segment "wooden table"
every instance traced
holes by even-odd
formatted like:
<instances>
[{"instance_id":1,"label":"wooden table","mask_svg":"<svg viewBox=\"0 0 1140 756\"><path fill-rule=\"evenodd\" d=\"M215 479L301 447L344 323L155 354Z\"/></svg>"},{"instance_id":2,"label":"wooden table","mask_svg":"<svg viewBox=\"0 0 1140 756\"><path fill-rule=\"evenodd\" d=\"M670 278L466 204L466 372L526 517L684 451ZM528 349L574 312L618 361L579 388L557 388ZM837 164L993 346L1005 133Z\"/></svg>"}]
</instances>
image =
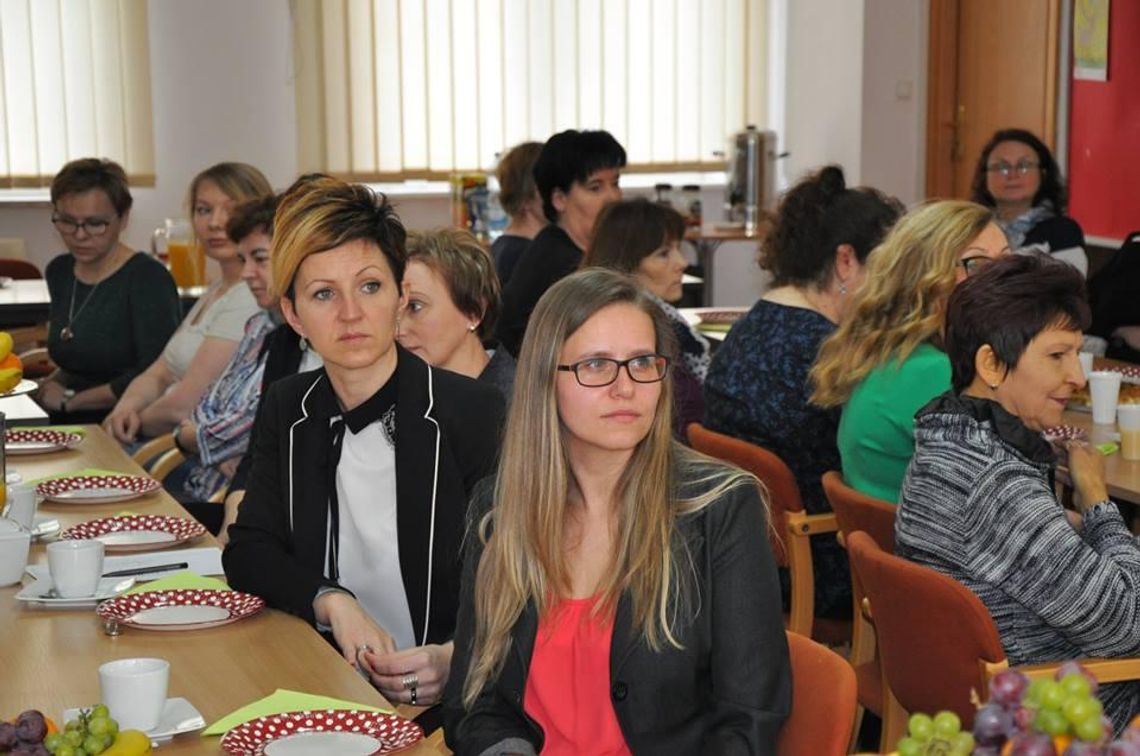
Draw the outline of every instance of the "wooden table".
<instances>
[{"instance_id":1,"label":"wooden table","mask_svg":"<svg viewBox=\"0 0 1140 756\"><path fill-rule=\"evenodd\" d=\"M1112 498L1140 505L1140 461L1132 461L1124 459L1121 453L1118 451L1104 458L1106 478L1109 494ZM1095 444L1118 439L1116 425L1098 425L1093 423L1091 413L1074 410L1065 410L1061 423L1085 429L1089 434L1090 441ZM1066 469L1058 468L1058 477L1068 484L1068 474Z\"/></svg>"},{"instance_id":2,"label":"wooden table","mask_svg":"<svg viewBox=\"0 0 1140 756\"><path fill-rule=\"evenodd\" d=\"M32 609L13 599L20 586L0 588L0 717L10 719L24 709L37 708L58 721L65 708L94 704L99 700L98 666L107 661L125 657L158 656L172 663L168 695L185 697L202 713L208 725L236 709L281 688L331 696L376 706L389 706L382 696L365 681L305 621L273 609L224 627L184 632L149 632L124 628L119 637L106 636L93 610ZM77 449L45 455L10 457L7 466L29 481L50 474L93 467L138 473L142 470L98 426L89 426L87 436ZM64 527L126 509L141 513L159 513L186 516L184 510L164 491L125 503L96 505L42 503L39 512L58 517ZM188 734L162 746L162 753L220 753L220 738ZM47 563L43 544L33 544L30 562ZM436 747L424 743L408 753L439 753ZM217 543L210 536L194 541L193 547Z\"/></svg>"}]
</instances>

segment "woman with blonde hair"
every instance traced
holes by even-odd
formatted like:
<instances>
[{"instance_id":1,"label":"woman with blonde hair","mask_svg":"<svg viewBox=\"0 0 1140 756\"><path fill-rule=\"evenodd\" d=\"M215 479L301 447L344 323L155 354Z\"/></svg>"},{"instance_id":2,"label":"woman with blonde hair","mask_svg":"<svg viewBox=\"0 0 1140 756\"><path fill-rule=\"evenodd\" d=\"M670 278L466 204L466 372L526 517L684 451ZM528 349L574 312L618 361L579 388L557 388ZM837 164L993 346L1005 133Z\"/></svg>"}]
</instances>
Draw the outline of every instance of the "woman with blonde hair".
<instances>
[{"instance_id":1,"label":"woman with blonde hair","mask_svg":"<svg viewBox=\"0 0 1140 756\"><path fill-rule=\"evenodd\" d=\"M485 382L499 389L505 399L510 399L516 362L505 349L495 347L492 342L494 329L501 306L500 284L490 257L484 247L466 230L445 228L411 234L408 241L408 262L403 276L407 304L399 321L398 338L401 345L430 364Z\"/></svg>"},{"instance_id":2,"label":"woman with blonde hair","mask_svg":"<svg viewBox=\"0 0 1140 756\"><path fill-rule=\"evenodd\" d=\"M122 443L133 443L141 436L152 437L164 434L189 417L209 387L223 372L244 335L246 322L260 307L242 277L243 264L236 245L227 235L226 228L232 211L237 204L273 193L269 183L257 168L243 163L219 163L198 174L191 183L188 196L195 236L207 256L218 263L222 276L207 288L167 343L160 357L130 383L105 420L104 427Z\"/></svg>"},{"instance_id":3,"label":"woman with blonde hair","mask_svg":"<svg viewBox=\"0 0 1140 756\"><path fill-rule=\"evenodd\" d=\"M405 265L405 230L385 198L364 187L327 177L296 184L282 199L275 218L272 245L272 285L287 323L323 357L323 367L281 378L269 386L260 405L251 447L252 465L223 561L231 586L263 597L271 606L296 614L330 634L347 662L356 665L389 700L421 705L437 702L448 676L459 593L459 555L469 497L476 482L493 471L504 404L497 390L446 370L435 370L396 344L396 319L405 302L400 287Z\"/></svg>"},{"instance_id":4,"label":"woman with blonde hair","mask_svg":"<svg viewBox=\"0 0 1140 756\"><path fill-rule=\"evenodd\" d=\"M851 304L851 315L822 346L810 376L815 388L810 401L823 408L843 407L838 433L842 470L847 483L861 492L893 503L898 501L899 488L914 448L914 414L931 399L950 388L950 363L941 345L946 303L955 286L976 270L1009 251L1008 241L988 208L966 201L939 201L923 205L904 216L869 258L865 283Z\"/></svg>"},{"instance_id":5,"label":"woman with blonde hair","mask_svg":"<svg viewBox=\"0 0 1140 756\"><path fill-rule=\"evenodd\" d=\"M498 478L477 490L469 532L452 671L444 700L447 743L458 754L507 753L771 753L790 706L790 674L775 565L766 538L765 507L754 477L698 454L672 441L670 359L673 349L671 328L656 303L629 277L607 269L589 269L570 275L550 288L538 303L523 343Z\"/></svg>"}]
</instances>

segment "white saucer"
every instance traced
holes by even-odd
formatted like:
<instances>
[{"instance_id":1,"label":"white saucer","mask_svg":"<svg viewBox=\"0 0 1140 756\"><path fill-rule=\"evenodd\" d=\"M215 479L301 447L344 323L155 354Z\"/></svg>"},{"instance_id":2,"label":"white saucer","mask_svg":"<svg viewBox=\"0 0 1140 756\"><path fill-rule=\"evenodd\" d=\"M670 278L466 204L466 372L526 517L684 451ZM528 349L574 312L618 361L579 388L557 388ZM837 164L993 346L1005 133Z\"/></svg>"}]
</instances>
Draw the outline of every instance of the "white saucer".
<instances>
[{"instance_id":1,"label":"white saucer","mask_svg":"<svg viewBox=\"0 0 1140 756\"><path fill-rule=\"evenodd\" d=\"M74 598L62 598L52 595L53 585L50 577L43 577L33 581L16 594L15 598L20 601L62 607L72 608L93 607L100 601L116 597L133 587L136 582L134 578L102 578L99 582L95 595L91 596Z\"/></svg>"},{"instance_id":2,"label":"white saucer","mask_svg":"<svg viewBox=\"0 0 1140 756\"><path fill-rule=\"evenodd\" d=\"M206 722L199 711L186 698L176 697L166 700L158 725L146 733L155 744L168 741L175 736L200 730L206 726ZM62 722L66 722L79 717L80 708L72 708L64 711Z\"/></svg>"}]
</instances>

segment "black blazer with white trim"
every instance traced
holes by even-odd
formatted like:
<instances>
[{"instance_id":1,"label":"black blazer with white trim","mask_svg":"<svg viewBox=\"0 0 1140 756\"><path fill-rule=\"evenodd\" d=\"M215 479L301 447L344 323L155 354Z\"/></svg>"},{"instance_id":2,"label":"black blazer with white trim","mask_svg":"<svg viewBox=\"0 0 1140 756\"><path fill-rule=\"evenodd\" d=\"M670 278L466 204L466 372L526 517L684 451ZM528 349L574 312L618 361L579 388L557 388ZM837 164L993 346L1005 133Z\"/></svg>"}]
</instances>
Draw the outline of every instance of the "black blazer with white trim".
<instances>
[{"instance_id":1,"label":"black blazer with white trim","mask_svg":"<svg viewBox=\"0 0 1140 756\"><path fill-rule=\"evenodd\" d=\"M460 554L469 495L478 481L494 471L505 409L501 394L492 387L429 365L398 346L395 450L400 568L417 644L447 642L454 634L461 572ZM312 602L322 586L342 587L325 577L329 501L327 461L332 440L329 419L342 414L324 369L285 377L271 385L260 406L246 494L223 557L226 575L232 587L264 597L269 605L300 616L315 624ZM379 581L393 576L377 575Z\"/></svg>"}]
</instances>

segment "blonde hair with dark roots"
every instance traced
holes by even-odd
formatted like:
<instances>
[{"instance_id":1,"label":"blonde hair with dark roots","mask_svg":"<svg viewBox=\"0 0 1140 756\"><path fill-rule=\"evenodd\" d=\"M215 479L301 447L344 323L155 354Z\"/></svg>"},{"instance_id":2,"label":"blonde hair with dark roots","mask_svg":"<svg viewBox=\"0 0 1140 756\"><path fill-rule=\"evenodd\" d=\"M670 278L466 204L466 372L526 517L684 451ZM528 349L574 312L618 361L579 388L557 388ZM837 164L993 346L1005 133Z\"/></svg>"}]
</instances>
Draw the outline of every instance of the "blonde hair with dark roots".
<instances>
[{"instance_id":1,"label":"blonde hair with dark roots","mask_svg":"<svg viewBox=\"0 0 1140 756\"><path fill-rule=\"evenodd\" d=\"M849 315L823 344L809 376L814 388L810 401L819 407L834 407L846 403L857 384L873 370L891 359L904 360L922 343L940 341L947 299L955 286L960 254L994 218L990 209L967 201L935 201L923 205L906 214L868 258L864 282L854 295Z\"/></svg>"},{"instance_id":2,"label":"blonde hair with dark roots","mask_svg":"<svg viewBox=\"0 0 1140 756\"><path fill-rule=\"evenodd\" d=\"M530 600L544 616L559 598L570 595L571 576L564 550L565 517L571 486L566 431L560 422L556 396L556 369L565 341L596 313L613 304L636 306L653 321L658 352L672 355L673 333L660 308L626 275L611 270L594 268L573 273L550 288L539 302L529 322L517 365L515 394L510 407L491 512L478 524L478 536L486 544L476 577L474 646L463 692L464 704L470 708L481 690L500 674L510 645L511 630ZM674 632L679 619L691 617L695 609L689 585L693 568L688 551L676 535L677 518L699 510L737 485L757 483L753 476L675 444L672 438L672 389L670 377L665 378L651 429L635 450L617 485L617 543L595 612L612 613L623 590L631 594L634 625L655 651L665 644L681 647ZM685 480L690 498L679 498L677 481Z\"/></svg>"}]
</instances>

